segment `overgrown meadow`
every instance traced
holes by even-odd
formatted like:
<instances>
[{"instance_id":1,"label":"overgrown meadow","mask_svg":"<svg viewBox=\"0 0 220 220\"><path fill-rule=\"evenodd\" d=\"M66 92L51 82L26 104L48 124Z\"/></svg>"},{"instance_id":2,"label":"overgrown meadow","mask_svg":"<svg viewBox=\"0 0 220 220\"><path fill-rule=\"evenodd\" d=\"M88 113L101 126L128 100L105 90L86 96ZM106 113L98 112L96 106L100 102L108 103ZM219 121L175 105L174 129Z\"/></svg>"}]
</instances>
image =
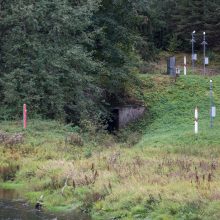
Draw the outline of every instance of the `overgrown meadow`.
<instances>
[{"instance_id":1,"label":"overgrown meadow","mask_svg":"<svg viewBox=\"0 0 220 220\"><path fill-rule=\"evenodd\" d=\"M148 107L144 118L115 135L104 132L98 131L91 125L87 132L82 132L80 128L53 121L37 120L29 120L27 130L22 130L22 121L1 121L0 147L1 186L6 187L17 187L31 203L35 203L42 194L44 198L44 209L62 211L77 208L90 213L93 219L190 219L220 220L220 166L219 162L220 152L220 118L218 111L220 104L220 76L213 76L214 102L217 108L217 115L214 121L214 127L210 129L209 118L210 101L209 94L209 83L210 77L195 75L182 76L175 81L168 76L154 75L141 75L142 85L142 93L138 94ZM199 135L194 135L194 109L197 105L199 109Z\"/></svg>"}]
</instances>

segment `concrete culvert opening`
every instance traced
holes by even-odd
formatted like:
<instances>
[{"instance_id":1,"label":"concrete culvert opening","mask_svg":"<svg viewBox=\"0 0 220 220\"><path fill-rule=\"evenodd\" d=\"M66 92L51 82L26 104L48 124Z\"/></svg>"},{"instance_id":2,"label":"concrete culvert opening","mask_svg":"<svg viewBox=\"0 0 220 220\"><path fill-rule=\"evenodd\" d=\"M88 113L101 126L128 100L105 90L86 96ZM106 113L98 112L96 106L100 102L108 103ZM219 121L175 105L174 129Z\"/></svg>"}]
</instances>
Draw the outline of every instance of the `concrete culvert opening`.
<instances>
[{"instance_id":1,"label":"concrete culvert opening","mask_svg":"<svg viewBox=\"0 0 220 220\"><path fill-rule=\"evenodd\" d=\"M124 106L116 107L112 108L111 114L111 118L108 121L107 131L112 132L118 130L127 126L128 124L137 120L144 115L146 109L144 106L130 105L126 105L128 106Z\"/></svg>"}]
</instances>

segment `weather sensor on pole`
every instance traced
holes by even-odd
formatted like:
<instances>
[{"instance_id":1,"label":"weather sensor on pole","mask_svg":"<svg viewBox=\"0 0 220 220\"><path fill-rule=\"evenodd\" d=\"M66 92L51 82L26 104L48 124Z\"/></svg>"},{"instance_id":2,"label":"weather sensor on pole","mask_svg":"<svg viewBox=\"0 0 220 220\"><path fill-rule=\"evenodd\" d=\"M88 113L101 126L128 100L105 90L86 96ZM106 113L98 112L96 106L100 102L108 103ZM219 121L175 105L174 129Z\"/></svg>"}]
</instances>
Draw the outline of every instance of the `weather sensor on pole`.
<instances>
[{"instance_id":1,"label":"weather sensor on pole","mask_svg":"<svg viewBox=\"0 0 220 220\"><path fill-rule=\"evenodd\" d=\"M203 32L203 43L202 41L203 49L203 72L205 76L206 70L206 65L210 64L209 63L208 57L206 57L206 45L208 45L208 43L206 41L206 34L207 33Z\"/></svg>"},{"instance_id":2,"label":"weather sensor on pole","mask_svg":"<svg viewBox=\"0 0 220 220\"><path fill-rule=\"evenodd\" d=\"M195 61L197 60L197 54L195 54L194 49L194 45L196 41L195 40L195 36L194 36L196 32L195 29L192 33L192 37L191 41L192 45L192 68L194 72Z\"/></svg>"}]
</instances>

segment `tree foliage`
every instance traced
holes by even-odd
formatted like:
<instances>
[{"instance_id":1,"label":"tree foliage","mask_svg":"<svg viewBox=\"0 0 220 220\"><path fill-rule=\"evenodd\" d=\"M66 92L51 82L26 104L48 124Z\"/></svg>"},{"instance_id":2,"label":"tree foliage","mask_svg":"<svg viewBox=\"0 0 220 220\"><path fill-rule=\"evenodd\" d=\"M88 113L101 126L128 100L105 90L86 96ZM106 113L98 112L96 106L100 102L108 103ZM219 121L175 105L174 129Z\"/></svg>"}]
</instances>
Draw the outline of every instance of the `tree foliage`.
<instances>
[{"instance_id":1,"label":"tree foliage","mask_svg":"<svg viewBox=\"0 0 220 220\"><path fill-rule=\"evenodd\" d=\"M207 31L209 45L214 48L219 45L220 33L219 23L220 9L220 2L216 0L205 1L193 0L166 0L162 1L156 0L40 0L0 0L0 109L0 117L17 117L22 114L22 103L27 103L29 114L50 118L56 118L65 119L79 124L84 119L99 120L109 112L112 106L128 102L127 98L131 89L138 89L136 76L134 71L141 61L152 59L158 50L164 50L175 51L179 49L187 50L190 46L189 42L190 34L194 29L198 32Z\"/></svg>"},{"instance_id":2,"label":"tree foliage","mask_svg":"<svg viewBox=\"0 0 220 220\"><path fill-rule=\"evenodd\" d=\"M23 102L27 103L30 113L52 118L65 118L76 123L85 118L94 119L101 118L107 111L109 106L122 101L124 95L135 80L132 71L133 65L138 59L138 54L135 47L139 34L137 28L139 22L135 4L131 1L91 0L21 0L17 1L13 0L6 1L1 0L0 27L1 31L0 40L0 48L1 54L0 63L1 79L0 83L1 109L3 115L7 114L11 117L20 116Z\"/></svg>"},{"instance_id":3,"label":"tree foliage","mask_svg":"<svg viewBox=\"0 0 220 220\"><path fill-rule=\"evenodd\" d=\"M78 120L81 114L88 112L94 107L96 101L99 97L99 88L93 83L95 76L99 73L101 65L93 60L91 52L85 46L91 43L93 31L89 31L89 27L92 25L91 18L98 7L98 2L94 1L77 1L41 0L37 1L6 1L2 3L2 19L0 24L3 31L1 39L2 45L1 47L2 55L1 59L4 85L3 96L3 105L13 110L13 116L20 111L23 102L27 103L30 112L53 118L63 116L64 110L69 114L75 114L74 119Z\"/></svg>"},{"instance_id":4,"label":"tree foliage","mask_svg":"<svg viewBox=\"0 0 220 220\"><path fill-rule=\"evenodd\" d=\"M202 34L204 31L207 33L207 37L209 45L213 50L219 47L220 31L219 27L220 5L220 0L208 0L210 1L202 0L166 0L162 1L154 0L150 0L150 6L153 10L152 17L151 21L154 21L154 45L158 48L166 49L170 49L170 45L176 44L177 49L186 51L190 49L190 45L191 33L196 29L198 45L202 42Z\"/></svg>"}]
</instances>

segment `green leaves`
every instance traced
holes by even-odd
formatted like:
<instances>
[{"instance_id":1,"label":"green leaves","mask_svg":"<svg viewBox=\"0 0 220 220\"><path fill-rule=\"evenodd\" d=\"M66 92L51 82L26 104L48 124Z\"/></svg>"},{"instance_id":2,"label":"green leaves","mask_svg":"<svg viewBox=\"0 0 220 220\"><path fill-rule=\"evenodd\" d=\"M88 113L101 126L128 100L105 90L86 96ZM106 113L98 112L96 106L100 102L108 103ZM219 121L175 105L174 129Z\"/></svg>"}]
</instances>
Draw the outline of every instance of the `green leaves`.
<instances>
[{"instance_id":1,"label":"green leaves","mask_svg":"<svg viewBox=\"0 0 220 220\"><path fill-rule=\"evenodd\" d=\"M128 102L131 91L137 87L137 80L134 72L142 57L147 58L154 47L152 41L148 42L149 38L148 34L150 30L142 31L149 23L149 7L146 13L145 6L149 5L148 1L140 0L135 1L125 0L116 1L112 0L83 0L77 1L61 0L22 0L18 1L10 0L2 3L0 26L1 31L0 40L0 49L1 53L0 62L1 81L0 88L0 104L13 110L12 116L20 116L22 112L22 103L27 103L29 110L29 114L39 114L45 117L66 119L77 124L84 119L95 120L105 117L106 113L112 106Z\"/></svg>"},{"instance_id":2,"label":"green leaves","mask_svg":"<svg viewBox=\"0 0 220 220\"><path fill-rule=\"evenodd\" d=\"M0 62L1 82L0 87L1 105L12 110L11 116L20 116L22 112L22 103L27 103L29 110L29 115L39 114L45 117L66 119L77 124L83 119L91 120L105 117L106 112L115 104L126 103L131 90L136 86L136 77L133 73L134 68L139 64L140 60L138 43L145 41L140 35L139 26L146 20L144 15L144 7L148 2L141 0L134 1L94 0L80 0L76 1L68 0L41 0L37 1L29 0L10 0L1 3L2 7L0 25L1 32L0 39L0 49L1 53Z\"/></svg>"},{"instance_id":3,"label":"green leaves","mask_svg":"<svg viewBox=\"0 0 220 220\"><path fill-rule=\"evenodd\" d=\"M59 1L55 0L51 1L45 0L36 1L24 1L19 2L11 1L4 3L3 11L4 17L0 22L0 27L6 30L1 37L1 49L2 53L1 64L1 70L4 74L1 78L4 83L3 91L4 97L2 104L10 108L14 109L14 114L20 114L22 109L22 105L25 101L28 104L29 114L41 114L47 117L56 118L65 116L64 110L66 105L74 105L78 109L83 98L86 104L85 108L89 109L94 103L89 101L90 98L84 96L84 90L92 88L97 87L96 85L92 84L95 72L100 68L98 62L94 61L91 54L86 47L85 44L88 40L87 32L92 22L91 17L99 5L96 1L85 1L74 4L69 1ZM75 116L79 121L81 109L74 112ZM98 97L98 92L92 93Z\"/></svg>"}]
</instances>

